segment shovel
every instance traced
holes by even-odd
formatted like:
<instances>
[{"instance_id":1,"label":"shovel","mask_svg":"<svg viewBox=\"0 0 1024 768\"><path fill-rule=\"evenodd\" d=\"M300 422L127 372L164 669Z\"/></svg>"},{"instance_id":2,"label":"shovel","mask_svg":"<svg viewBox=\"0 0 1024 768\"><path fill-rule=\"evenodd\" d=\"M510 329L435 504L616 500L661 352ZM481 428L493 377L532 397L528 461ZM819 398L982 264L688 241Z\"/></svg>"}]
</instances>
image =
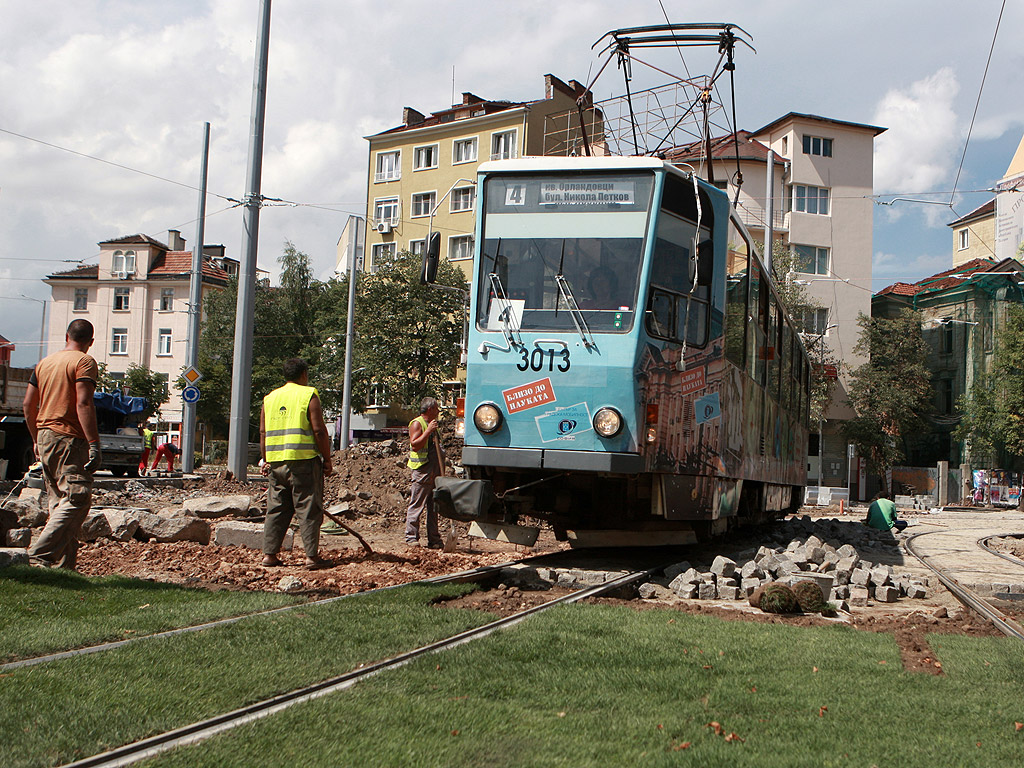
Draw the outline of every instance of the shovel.
<instances>
[{"instance_id":1,"label":"shovel","mask_svg":"<svg viewBox=\"0 0 1024 768\"><path fill-rule=\"evenodd\" d=\"M333 522L354 536L360 543L365 551L369 554L373 554L373 551L369 544L360 536L361 535L348 525L337 515L328 509L325 509L324 512Z\"/></svg>"},{"instance_id":2,"label":"shovel","mask_svg":"<svg viewBox=\"0 0 1024 768\"><path fill-rule=\"evenodd\" d=\"M450 529L445 541L442 551L446 553L452 553L457 551L456 544L458 536L455 521L451 519L450 524ZM441 458L442 476L447 474L447 464L445 459ZM439 457L443 457L439 441L436 445L436 449Z\"/></svg>"}]
</instances>

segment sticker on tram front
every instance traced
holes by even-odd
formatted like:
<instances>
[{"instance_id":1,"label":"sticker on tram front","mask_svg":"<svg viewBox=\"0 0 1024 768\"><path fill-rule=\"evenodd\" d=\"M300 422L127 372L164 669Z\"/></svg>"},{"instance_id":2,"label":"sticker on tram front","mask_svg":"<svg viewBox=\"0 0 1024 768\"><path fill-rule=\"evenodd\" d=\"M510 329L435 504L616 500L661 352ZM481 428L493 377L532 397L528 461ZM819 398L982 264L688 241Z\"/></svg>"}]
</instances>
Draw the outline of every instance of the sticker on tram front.
<instances>
[{"instance_id":1,"label":"sticker on tram front","mask_svg":"<svg viewBox=\"0 0 1024 768\"><path fill-rule=\"evenodd\" d=\"M530 383L501 391L509 414L551 403L556 401L550 378L547 378Z\"/></svg>"},{"instance_id":2,"label":"sticker on tram front","mask_svg":"<svg viewBox=\"0 0 1024 768\"><path fill-rule=\"evenodd\" d=\"M575 440L576 436L593 429L589 411L587 403L583 402L563 408L558 408L535 418L541 441L545 443L560 440Z\"/></svg>"}]
</instances>

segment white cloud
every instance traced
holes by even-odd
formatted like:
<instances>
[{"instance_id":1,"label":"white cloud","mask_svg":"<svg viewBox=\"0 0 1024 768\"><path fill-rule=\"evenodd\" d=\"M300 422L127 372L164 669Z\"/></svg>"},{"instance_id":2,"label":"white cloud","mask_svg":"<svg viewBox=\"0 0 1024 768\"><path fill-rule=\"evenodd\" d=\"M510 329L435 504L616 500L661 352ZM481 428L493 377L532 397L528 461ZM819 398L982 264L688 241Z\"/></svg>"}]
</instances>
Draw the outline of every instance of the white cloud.
<instances>
[{"instance_id":1,"label":"white cloud","mask_svg":"<svg viewBox=\"0 0 1024 768\"><path fill-rule=\"evenodd\" d=\"M889 90L878 104L873 119L875 124L889 127L876 139L874 177L876 190L912 194L934 190L944 183L951 183L961 139L954 107L959 86L952 67L943 67L933 74L913 83L907 88Z\"/></svg>"}]
</instances>

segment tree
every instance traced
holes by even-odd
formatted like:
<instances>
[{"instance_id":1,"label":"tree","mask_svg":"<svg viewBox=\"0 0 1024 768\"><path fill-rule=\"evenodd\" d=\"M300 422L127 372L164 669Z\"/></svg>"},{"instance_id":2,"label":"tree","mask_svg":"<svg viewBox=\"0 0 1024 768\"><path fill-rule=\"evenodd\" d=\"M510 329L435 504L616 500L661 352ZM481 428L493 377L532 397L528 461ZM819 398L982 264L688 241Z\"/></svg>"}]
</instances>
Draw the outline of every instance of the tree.
<instances>
[{"instance_id":1,"label":"tree","mask_svg":"<svg viewBox=\"0 0 1024 768\"><path fill-rule=\"evenodd\" d=\"M110 392L121 391L132 397L141 397L147 400L147 407L140 417L140 423L154 416L161 406L169 400L168 381L160 374L155 372L144 366L133 363L129 365L122 379L115 379L108 373L107 364L99 364L99 378L97 384L97 390Z\"/></svg>"},{"instance_id":2,"label":"tree","mask_svg":"<svg viewBox=\"0 0 1024 768\"><path fill-rule=\"evenodd\" d=\"M315 333L315 311L323 291L323 284L313 278L310 257L295 248L291 242L287 242L278 262L282 267L280 288L275 288L264 282L257 283L254 295L254 314L250 414L250 438L256 433L263 396L282 384L281 367L284 360L293 357L307 357L322 345ZM204 377L200 385L203 395L197 406L197 418L207 423L214 434L227 435L230 412L235 324L238 283L234 278L225 290L208 292L204 298L203 317L197 365ZM179 389L186 382L178 380Z\"/></svg>"},{"instance_id":3,"label":"tree","mask_svg":"<svg viewBox=\"0 0 1024 768\"><path fill-rule=\"evenodd\" d=\"M979 374L969 392L957 399L962 420L954 434L957 439L968 441L973 457L988 455L993 463L1007 466L1024 457L1024 307L1009 306L1005 324L998 330L994 342L994 358L991 372Z\"/></svg>"},{"instance_id":4,"label":"tree","mask_svg":"<svg viewBox=\"0 0 1024 768\"><path fill-rule=\"evenodd\" d=\"M906 456L906 438L925 428L925 417L931 410L931 376L926 364L928 347L922 336L920 314L905 309L898 318L871 318L861 314L858 319L861 330L854 352L868 357L868 361L853 372L849 388L849 403L856 413L854 418L844 423L843 432L847 439L857 445L861 456L865 457L870 471L885 477L887 471Z\"/></svg>"},{"instance_id":5,"label":"tree","mask_svg":"<svg viewBox=\"0 0 1024 768\"><path fill-rule=\"evenodd\" d=\"M353 351L353 407L361 411L370 401L371 387L382 388L391 404L402 406L416 406L422 397L439 393L443 381L453 378L458 366L464 319L464 298L459 292L420 284L421 257L404 251L379 266L375 273L362 275L357 286L356 307L357 336ZM345 302L333 302L339 310L331 327L321 330L324 337L334 339L335 357L344 357L345 314L347 306L347 284L346 280L332 281L331 292L346 297ZM436 284L467 291L468 287L461 270L446 260L440 260ZM336 367L320 365L326 375L331 367L335 383L340 381Z\"/></svg>"}]
</instances>

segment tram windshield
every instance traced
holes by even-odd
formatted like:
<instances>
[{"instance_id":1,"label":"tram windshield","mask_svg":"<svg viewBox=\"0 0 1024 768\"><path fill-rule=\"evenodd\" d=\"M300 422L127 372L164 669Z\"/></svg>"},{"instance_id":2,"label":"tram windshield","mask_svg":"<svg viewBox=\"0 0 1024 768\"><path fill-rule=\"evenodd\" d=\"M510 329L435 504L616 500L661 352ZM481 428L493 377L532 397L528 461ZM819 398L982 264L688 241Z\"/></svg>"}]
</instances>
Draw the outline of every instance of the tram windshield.
<instances>
[{"instance_id":1,"label":"tram windshield","mask_svg":"<svg viewBox=\"0 0 1024 768\"><path fill-rule=\"evenodd\" d=\"M482 330L575 330L581 318L592 332L627 332L634 324L644 240L655 176L649 173L558 174L496 175L485 180L483 235L478 291L477 322Z\"/></svg>"}]
</instances>

